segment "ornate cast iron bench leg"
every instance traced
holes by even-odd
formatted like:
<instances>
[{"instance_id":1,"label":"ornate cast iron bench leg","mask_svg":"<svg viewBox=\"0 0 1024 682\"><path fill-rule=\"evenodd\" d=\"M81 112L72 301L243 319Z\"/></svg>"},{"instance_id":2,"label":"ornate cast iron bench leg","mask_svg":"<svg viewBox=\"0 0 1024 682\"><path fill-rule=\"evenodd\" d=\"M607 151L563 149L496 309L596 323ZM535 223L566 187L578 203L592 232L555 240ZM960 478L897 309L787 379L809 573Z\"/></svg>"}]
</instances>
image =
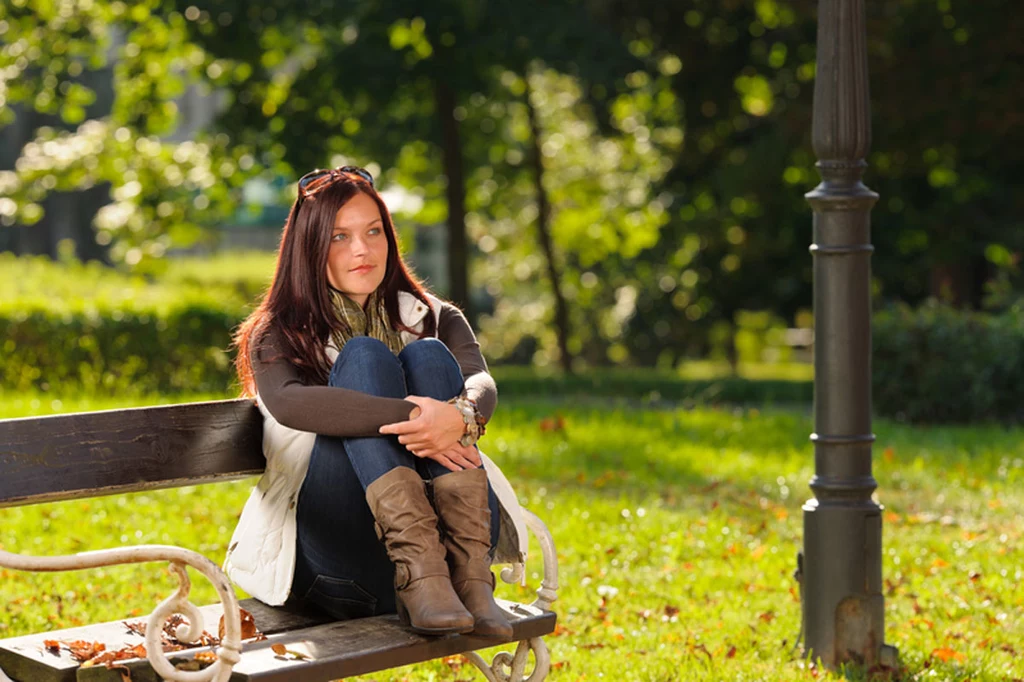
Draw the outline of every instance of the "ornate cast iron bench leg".
<instances>
[{"instance_id":1,"label":"ornate cast iron bench leg","mask_svg":"<svg viewBox=\"0 0 1024 682\"><path fill-rule=\"evenodd\" d=\"M33 572L52 572L85 569L122 564L158 561L167 561L180 582L176 592L157 607L148 620L146 631L147 658L155 671L164 679L174 682L228 682L233 667L240 660L241 646L241 629L238 603L230 582L217 565L198 553L172 546L144 545L133 547L103 550L56 557L37 557L0 551L0 567ZM185 569L186 565L193 567L209 579L218 592L225 613L225 634L217 653L217 662L202 671L179 671L171 664L162 650L160 638L164 623L176 613L186 617L190 624L179 626L176 635L180 641L191 642L197 641L204 631L202 615L196 606L188 601L191 584ZM0 682L12 682L1 670Z\"/></svg>"},{"instance_id":2,"label":"ornate cast iron bench leg","mask_svg":"<svg viewBox=\"0 0 1024 682\"><path fill-rule=\"evenodd\" d=\"M519 642L514 655L504 651L496 654L490 665L475 651L464 655L483 673L488 682L542 682L550 670L550 654L542 638L537 637ZM557 557L553 539L545 524L535 514L524 508L522 511L527 525L540 544L544 567L543 579L532 607L547 610L557 597L558 581ZM508 583L515 583L523 577L525 566L517 565L515 570L506 567L501 574L502 580ZM534 653L535 665L530 675L524 678L530 651Z\"/></svg>"}]
</instances>

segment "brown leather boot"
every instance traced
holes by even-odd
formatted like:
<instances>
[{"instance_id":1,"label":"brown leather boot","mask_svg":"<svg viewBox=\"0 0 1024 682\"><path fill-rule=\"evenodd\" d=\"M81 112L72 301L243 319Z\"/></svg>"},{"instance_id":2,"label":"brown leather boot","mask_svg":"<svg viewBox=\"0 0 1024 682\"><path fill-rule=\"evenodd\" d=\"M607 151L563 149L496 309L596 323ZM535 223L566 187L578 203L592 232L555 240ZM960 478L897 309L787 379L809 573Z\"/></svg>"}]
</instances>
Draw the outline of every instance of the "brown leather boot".
<instances>
[{"instance_id":1,"label":"brown leather boot","mask_svg":"<svg viewBox=\"0 0 1024 682\"><path fill-rule=\"evenodd\" d=\"M511 639L513 632L512 626L493 599L495 580L490 568L490 510L488 506L488 489L486 472L482 469L471 469L445 474L433 479L434 504L442 521L445 533L444 540L451 572L452 583L459 597L476 620L473 635L506 639Z\"/></svg>"},{"instance_id":2,"label":"brown leather boot","mask_svg":"<svg viewBox=\"0 0 1024 682\"><path fill-rule=\"evenodd\" d=\"M427 498L424 481L413 468L397 467L375 481L366 489L366 498L376 522L377 535L384 543L389 557L395 565L396 602L400 619L415 631L426 634L464 633L473 630L474 620L454 591L437 527L437 517Z\"/></svg>"}]
</instances>

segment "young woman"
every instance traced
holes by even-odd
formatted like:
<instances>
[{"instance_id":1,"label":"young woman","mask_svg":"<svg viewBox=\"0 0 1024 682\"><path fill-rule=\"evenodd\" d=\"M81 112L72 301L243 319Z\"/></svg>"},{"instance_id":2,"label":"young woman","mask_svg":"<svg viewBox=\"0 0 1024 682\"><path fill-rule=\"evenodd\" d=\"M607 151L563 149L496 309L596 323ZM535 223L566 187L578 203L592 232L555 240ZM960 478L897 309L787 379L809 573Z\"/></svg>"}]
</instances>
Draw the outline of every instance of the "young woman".
<instances>
[{"instance_id":1,"label":"young woman","mask_svg":"<svg viewBox=\"0 0 1024 682\"><path fill-rule=\"evenodd\" d=\"M263 446L268 465L245 507L227 553L226 570L235 583L263 602L276 606L291 598L305 599L341 619L395 612L416 631L433 634L471 631L480 636L511 638L512 628L494 601L490 558L497 540L499 511L475 444L496 404L496 389L469 324L457 308L427 293L400 257L393 221L367 170L347 166L304 175L284 229L273 280L267 295L236 333L238 373L245 395L255 397L265 420Z\"/></svg>"}]
</instances>

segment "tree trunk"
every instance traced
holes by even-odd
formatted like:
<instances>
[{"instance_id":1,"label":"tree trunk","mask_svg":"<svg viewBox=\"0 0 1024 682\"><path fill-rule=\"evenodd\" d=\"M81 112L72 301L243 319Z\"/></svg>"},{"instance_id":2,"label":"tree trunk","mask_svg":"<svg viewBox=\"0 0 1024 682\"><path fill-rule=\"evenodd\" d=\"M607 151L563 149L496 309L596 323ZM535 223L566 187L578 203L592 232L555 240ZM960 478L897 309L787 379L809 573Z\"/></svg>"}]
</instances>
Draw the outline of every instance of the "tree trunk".
<instances>
[{"instance_id":1,"label":"tree trunk","mask_svg":"<svg viewBox=\"0 0 1024 682\"><path fill-rule=\"evenodd\" d=\"M560 286L561 277L556 260L550 232L550 206L543 184L544 171L543 158L540 139L541 131L536 112L530 100L531 90L527 79L525 99L531 131L532 149L531 159L534 169L538 210L537 228L539 241L548 266L548 275L555 300L555 325L561 365L564 373L572 374L572 357L568 348L568 342L570 331L568 308Z\"/></svg>"},{"instance_id":2,"label":"tree trunk","mask_svg":"<svg viewBox=\"0 0 1024 682\"><path fill-rule=\"evenodd\" d=\"M99 244L96 240L96 233L92 226L92 222L99 210L110 201L110 183L104 183L82 191L79 195L80 214L75 226L76 234L74 238L77 246L77 256L82 262L93 260L98 261L106 265L112 265L108 246Z\"/></svg>"},{"instance_id":3,"label":"tree trunk","mask_svg":"<svg viewBox=\"0 0 1024 682\"><path fill-rule=\"evenodd\" d=\"M13 170L23 147L31 138L39 116L32 107L19 104L12 105L15 117L12 123L0 130L0 170ZM45 253L45 244L39 239L40 231L29 232L36 226L27 226L17 224L9 226L0 225L0 250L10 251L19 256Z\"/></svg>"},{"instance_id":4,"label":"tree trunk","mask_svg":"<svg viewBox=\"0 0 1024 682\"><path fill-rule=\"evenodd\" d=\"M451 87L441 79L435 82L435 103L441 124L443 169L447 179L446 195L448 212L448 248L449 298L463 309L471 326L475 328L475 312L470 303L468 277L468 243L465 224L465 183L459 125L453 114L456 106L455 94Z\"/></svg>"},{"instance_id":5,"label":"tree trunk","mask_svg":"<svg viewBox=\"0 0 1024 682\"><path fill-rule=\"evenodd\" d=\"M956 263L944 262L935 263L931 268L929 286L931 296L955 306L979 309L983 303L986 274L986 262L984 257L966 256Z\"/></svg>"}]
</instances>

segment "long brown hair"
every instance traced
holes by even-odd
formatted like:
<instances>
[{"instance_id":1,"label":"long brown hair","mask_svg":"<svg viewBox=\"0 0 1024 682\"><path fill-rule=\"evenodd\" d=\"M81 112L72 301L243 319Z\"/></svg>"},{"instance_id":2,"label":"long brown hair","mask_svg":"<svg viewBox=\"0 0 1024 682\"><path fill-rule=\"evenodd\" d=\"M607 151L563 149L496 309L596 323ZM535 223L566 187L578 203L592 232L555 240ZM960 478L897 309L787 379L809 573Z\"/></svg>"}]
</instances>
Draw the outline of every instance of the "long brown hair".
<instances>
[{"instance_id":1,"label":"long brown hair","mask_svg":"<svg viewBox=\"0 0 1024 682\"><path fill-rule=\"evenodd\" d=\"M380 195L368 181L350 172L308 199L298 198L292 206L284 227L272 282L261 303L236 330L233 341L237 349L235 365L244 396L253 397L256 393L251 354L260 349L270 330L279 330L278 356L292 363L306 382L312 384L326 384L330 370L326 349L332 330L343 328L345 323L335 311L328 289L327 267L331 236L338 211L360 191L373 199L379 208L388 246L385 275L377 291L384 295L385 306L392 325L397 329L423 337L436 335L436 321L433 314L426 315L423 329L419 332L404 325L399 314L398 292L407 291L432 309L423 286L402 259L392 218Z\"/></svg>"}]
</instances>

